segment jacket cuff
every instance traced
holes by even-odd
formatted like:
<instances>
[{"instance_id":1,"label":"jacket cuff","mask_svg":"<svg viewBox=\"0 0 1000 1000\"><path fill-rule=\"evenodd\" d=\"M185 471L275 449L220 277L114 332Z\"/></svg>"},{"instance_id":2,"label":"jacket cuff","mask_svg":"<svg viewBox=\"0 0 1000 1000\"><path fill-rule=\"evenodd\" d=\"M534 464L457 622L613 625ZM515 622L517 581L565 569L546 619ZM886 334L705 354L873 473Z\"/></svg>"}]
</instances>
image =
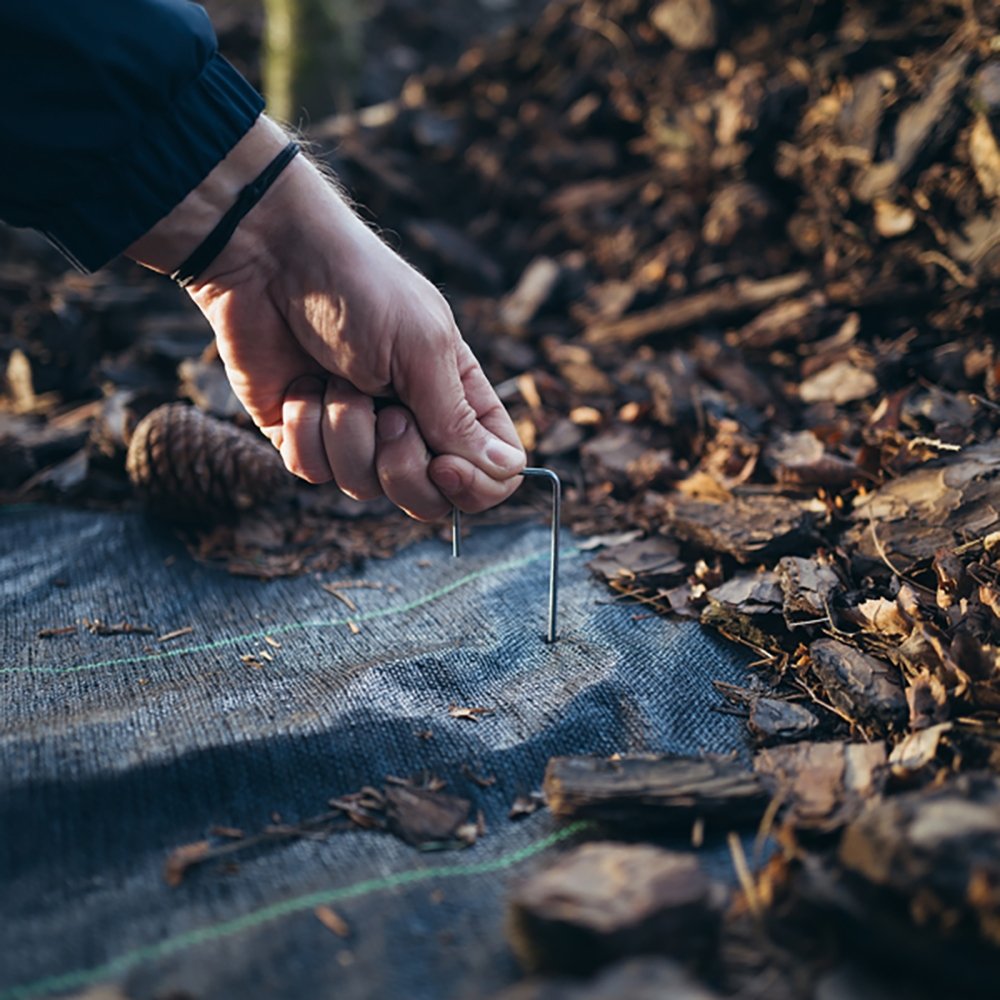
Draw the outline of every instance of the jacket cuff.
<instances>
[{"instance_id":1,"label":"jacket cuff","mask_svg":"<svg viewBox=\"0 0 1000 1000\"><path fill-rule=\"evenodd\" d=\"M53 224L42 231L81 271L96 271L151 229L193 190L245 135L264 109L264 99L221 55L214 54L196 80L166 108L141 121L127 147L108 152L99 192L60 205Z\"/></svg>"}]
</instances>

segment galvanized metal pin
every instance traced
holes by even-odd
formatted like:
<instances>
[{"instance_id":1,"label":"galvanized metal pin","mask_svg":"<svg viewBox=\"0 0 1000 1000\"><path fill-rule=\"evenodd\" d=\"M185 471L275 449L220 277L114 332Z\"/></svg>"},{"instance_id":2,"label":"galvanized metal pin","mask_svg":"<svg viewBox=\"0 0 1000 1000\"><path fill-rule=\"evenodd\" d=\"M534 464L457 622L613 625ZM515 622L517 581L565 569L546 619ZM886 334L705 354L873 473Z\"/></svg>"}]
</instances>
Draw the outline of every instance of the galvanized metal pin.
<instances>
[{"instance_id":1,"label":"galvanized metal pin","mask_svg":"<svg viewBox=\"0 0 1000 1000\"><path fill-rule=\"evenodd\" d=\"M549 595L546 641L553 644L557 638L558 592L559 541L561 514L561 485L558 475L550 469L528 467L522 471L522 476L548 479L552 488L552 510L551 517L550 550ZM458 508L453 508L452 523L452 556L458 558L461 554L461 513Z\"/></svg>"}]
</instances>

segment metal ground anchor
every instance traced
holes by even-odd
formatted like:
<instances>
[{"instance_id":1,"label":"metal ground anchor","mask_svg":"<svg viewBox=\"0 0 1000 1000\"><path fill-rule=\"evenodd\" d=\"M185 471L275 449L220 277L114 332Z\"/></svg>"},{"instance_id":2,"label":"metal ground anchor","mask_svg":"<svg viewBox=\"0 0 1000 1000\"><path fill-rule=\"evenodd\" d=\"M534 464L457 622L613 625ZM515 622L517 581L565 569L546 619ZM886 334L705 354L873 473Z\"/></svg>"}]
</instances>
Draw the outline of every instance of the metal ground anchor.
<instances>
[{"instance_id":1,"label":"metal ground anchor","mask_svg":"<svg viewBox=\"0 0 1000 1000\"><path fill-rule=\"evenodd\" d=\"M552 499L548 617L546 642L554 643L557 638L559 540L561 513L561 485L558 475L550 469L528 467L521 471L523 476L548 479L552 488ZM452 555L456 558L461 556L461 512L457 507L453 509L452 522Z\"/></svg>"}]
</instances>

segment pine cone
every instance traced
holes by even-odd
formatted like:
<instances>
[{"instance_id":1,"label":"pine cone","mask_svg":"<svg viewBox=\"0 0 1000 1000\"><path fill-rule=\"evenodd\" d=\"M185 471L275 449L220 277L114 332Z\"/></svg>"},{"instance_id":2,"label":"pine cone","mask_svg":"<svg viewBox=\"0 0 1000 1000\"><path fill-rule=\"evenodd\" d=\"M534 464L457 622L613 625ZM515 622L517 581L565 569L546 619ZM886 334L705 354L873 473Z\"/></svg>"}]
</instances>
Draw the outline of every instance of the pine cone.
<instances>
[{"instance_id":1,"label":"pine cone","mask_svg":"<svg viewBox=\"0 0 1000 1000\"><path fill-rule=\"evenodd\" d=\"M137 424L129 445L125 468L138 494L153 513L171 521L208 523L226 520L287 488L289 479L278 453L260 437L184 404L173 403L157 407Z\"/></svg>"}]
</instances>

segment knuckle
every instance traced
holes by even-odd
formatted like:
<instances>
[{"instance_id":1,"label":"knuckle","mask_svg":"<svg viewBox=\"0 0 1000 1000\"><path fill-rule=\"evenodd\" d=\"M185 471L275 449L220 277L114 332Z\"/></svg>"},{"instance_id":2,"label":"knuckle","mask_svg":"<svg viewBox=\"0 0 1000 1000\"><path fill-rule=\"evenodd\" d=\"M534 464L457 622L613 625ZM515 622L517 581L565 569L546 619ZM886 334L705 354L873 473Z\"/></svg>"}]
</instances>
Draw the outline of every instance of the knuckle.
<instances>
[{"instance_id":1,"label":"knuckle","mask_svg":"<svg viewBox=\"0 0 1000 1000\"><path fill-rule=\"evenodd\" d=\"M432 432L438 449L444 449L459 442L464 442L475 436L478 430L478 421L475 413L464 398L453 401L439 411Z\"/></svg>"}]
</instances>

